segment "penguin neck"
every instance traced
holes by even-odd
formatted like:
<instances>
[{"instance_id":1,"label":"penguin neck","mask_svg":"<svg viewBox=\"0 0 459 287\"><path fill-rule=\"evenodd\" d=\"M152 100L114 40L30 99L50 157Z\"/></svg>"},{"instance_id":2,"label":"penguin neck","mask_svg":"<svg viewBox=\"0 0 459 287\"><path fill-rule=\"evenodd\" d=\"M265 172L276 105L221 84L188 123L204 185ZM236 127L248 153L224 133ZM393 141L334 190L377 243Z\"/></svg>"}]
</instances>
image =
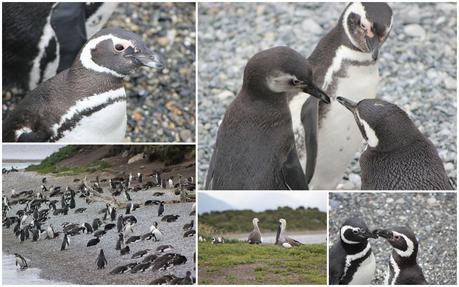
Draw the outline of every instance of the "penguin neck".
<instances>
[{"instance_id":1,"label":"penguin neck","mask_svg":"<svg viewBox=\"0 0 459 287\"><path fill-rule=\"evenodd\" d=\"M104 92L104 91L112 89L112 90L122 88L123 86L123 78L120 78L107 73L94 71L86 68L79 61L75 61L74 63L68 70L67 76L68 82L74 85L79 88L88 86L88 82L89 83L93 82L98 84L91 87L96 86L96 93Z\"/></svg>"},{"instance_id":2,"label":"penguin neck","mask_svg":"<svg viewBox=\"0 0 459 287\"><path fill-rule=\"evenodd\" d=\"M416 265L417 263L417 248L415 248L413 252L410 256L406 257L400 256L393 248L392 252L392 256L397 264L398 266L403 265Z\"/></svg>"},{"instance_id":3,"label":"penguin neck","mask_svg":"<svg viewBox=\"0 0 459 287\"><path fill-rule=\"evenodd\" d=\"M238 101L240 101L244 107L248 107L251 115L255 115L258 119L264 123L269 122L281 123L283 119L288 118L291 122L291 118L289 110L287 95L284 93L274 93L266 87L267 88L257 89L258 90L245 86L244 85L238 97Z\"/></svg>"},{"instance_id":4,"label":"penguin neck","mask_svg":"<svg viewBox=\"0 0 459 287\"><path fill-rule=\"evenodd\" d=\"M341 241L343 246L347 254L356 254L366 249L369 244L368 240L365 240L361 242L355 244L351 244L345 243L342 239Z\"/></svg>"},{"instance_id":5,"label":"penguin neck","mask_svg":"<svg viewBox=\"0 0 459 287\"><path fill-rule=\"evenodd\" d=\"M394 150L399 150L408 149L414 142L419 141L423 141L425 138L422 133L418 130L414 124L408 119L407 121L387 122L379 127L375 128L375 132L378 139L378 144L374 147L368 145L368 149L372 151L381 152L390 152Z\"/></svg>"}]
</instances>

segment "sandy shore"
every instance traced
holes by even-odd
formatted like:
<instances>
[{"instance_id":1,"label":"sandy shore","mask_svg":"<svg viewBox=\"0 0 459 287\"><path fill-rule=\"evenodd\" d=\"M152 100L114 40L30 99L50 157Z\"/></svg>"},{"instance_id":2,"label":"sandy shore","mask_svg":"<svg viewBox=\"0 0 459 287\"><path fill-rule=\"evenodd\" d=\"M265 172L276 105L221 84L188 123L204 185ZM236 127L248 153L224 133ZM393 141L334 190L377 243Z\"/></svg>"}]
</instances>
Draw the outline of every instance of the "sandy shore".
<instances>
[{"instance_id":1,"label":"sandy shore","mask_svg":"<svg viewBox=\"0 0 459 287\"><path fill-rule=\"evenodd\" d=\"M193 257L195 250L195 237L183 238L182 226L195 218L189 215L193 203L165 204L165 214L177 214L181 216L176 222L168 223L162 222L156 215L158 206L150 206L142 207L133 212L138 220L137 224L134 228L134 235L141 235L148 232L150 225L156 220L159 224L159 229L164 233L164 238L161 242L143 241L130 244L131 254L122 256L114 249L118 236L115 229L110 230L101 238L101 242L97 246L86 247L87 241L94 237L90 234L82 234L71 237L70 248L64 251L60 251L63 236L50 240L44 240L36 242L29 240L21 243L14 235L12 228L8 229L2 228L3 242L2 247L5 254L19 253L27 259L31 267L41 269L40 277L55 281L63 281L78 284L147 284L153 280L166 274L174 274L181 277L185 276L186 271L191 271L195 277ZM143 273L112 275L108 273L115 267L142 259L131 259L132 253L149 248L155 250L158 245L170 244L176 249L172 251L186 256L187 260L186 264L177 266L167 271L154 271L148 270ZM66 222L77 223L92 222L94 218L104 216L98 212L106 206L102 203L94 203L87 205L84 200L76 197L76 208L83 207L88 209L82 214L75 214L74 210L70 210L67 216L55 216L51 214L43 227L46 228L51 222L57 231L62 231L62 224ZM29 189L38 190L43 176L27 172L19 172L5 175L2 179L3 192L9 197L11 188L15 188L17 192ZM178 198L169 190L163 190L167 193L160 197L154 197L153 193L160 190L156 188L145 191L133 192L131 196L134 203L142 203L148 199L159 199L167 201ZM47 185L61 185L64 189L67 184L73 187L73 177L61 177L57 178L46 176L48 181ZM108 263L105 269L97 270L95 262L100 248L104 250ZM13 205L7 216L14 216L18 209L23 209L25 205ZM119 200L124 201L124 197L120 195ZM109 219L104 223L110 223Z\"/></svg>"}]
</instances>

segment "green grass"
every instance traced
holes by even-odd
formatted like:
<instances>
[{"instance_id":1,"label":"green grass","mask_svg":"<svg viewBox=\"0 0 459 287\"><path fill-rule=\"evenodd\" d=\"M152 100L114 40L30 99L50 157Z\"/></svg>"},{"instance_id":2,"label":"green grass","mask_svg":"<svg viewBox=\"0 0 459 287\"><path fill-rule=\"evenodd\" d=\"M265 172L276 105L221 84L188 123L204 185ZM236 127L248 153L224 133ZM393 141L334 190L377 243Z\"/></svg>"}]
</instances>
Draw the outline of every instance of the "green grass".
<instances>
[{"instance_id":1,"label":"green grass","mask_svg":"<svg viewBox=\"0 0 459 287\"><path fill-rule=\"evenodd\" d=\"M317 244L305 245L290 249L272 245L250 245L246 243L227 243L219 245L213 245L209 242L199 242L199 284L271 284L326 284L326 250L325 245Z\"/></svg>"},{"instance_id":2,"label":"green grass","mask_svg":"<svg viewBox=\"0 0 459 287\"><path fill-rule=\"evenodd\" d=\"M76 167L58 167L54 164L47 164L31 165L25 170L29 171L33 171L42 174L52 174L56 176L67 176L76 175L87 172L90 173L100 170L104 170L109 168L112 166L106 161L102 160L98 160L89 164Z\"/></svg>"}]
</instances>

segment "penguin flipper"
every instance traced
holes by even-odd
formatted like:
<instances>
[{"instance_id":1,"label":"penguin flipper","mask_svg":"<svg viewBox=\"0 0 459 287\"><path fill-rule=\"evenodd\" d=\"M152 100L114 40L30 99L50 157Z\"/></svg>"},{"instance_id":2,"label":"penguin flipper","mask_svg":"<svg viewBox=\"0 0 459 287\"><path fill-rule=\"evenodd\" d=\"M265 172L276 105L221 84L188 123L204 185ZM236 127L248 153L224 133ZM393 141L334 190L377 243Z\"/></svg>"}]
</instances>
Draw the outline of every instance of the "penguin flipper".
<instances>
[{"instance_id":1,"label":"penguin flipper","mask_svg":"<svg viewBox=\"0 0 459 287\"><path fill-rule=\"evenodd\" d=\"M329 258L329 285L339 285L341 277L344 275L344 270L346 254L344 252L339 252L338 250L343 248L340 242L339 242L334 245L330 251Z\"/></svg>"},{"instance_id":2,"label":"penguin flipper","mask_svg":"<svg viewBox=\"0 0 459 287\"><path fill-rule=\"evenodd\" d=\"M313 97L309 97L305 103L302 108L301 115L302 123L304 128L305 136L305 144L307 157L306 162L305 176L306 180L306 185L310 183L315 171L315 167L317 158L318 144L317 145L318 127L318 123L319 101Z\"/></svg>"},{"instance_id":3,"label":"penguin flipper","mask_svg":"<svg viewBox=\"0 0 459 287\"><path fill-rule=\"evenodd\" d=\"M284 182L288 189L295 190L306 190L308 189L304 174L298 157L297 152L295 147L293 147L287 156L287 160L283 163L282 167L282 171Z\"/></svg>"}]
</instances>

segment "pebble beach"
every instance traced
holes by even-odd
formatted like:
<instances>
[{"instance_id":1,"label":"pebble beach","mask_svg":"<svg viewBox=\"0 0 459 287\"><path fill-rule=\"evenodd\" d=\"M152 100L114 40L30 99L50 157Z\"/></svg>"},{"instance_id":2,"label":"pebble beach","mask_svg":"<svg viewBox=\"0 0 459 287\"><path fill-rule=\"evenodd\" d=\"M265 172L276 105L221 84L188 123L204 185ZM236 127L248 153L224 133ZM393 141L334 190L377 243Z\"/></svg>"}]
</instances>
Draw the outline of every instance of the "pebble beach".
<instances>
[{"instance_id":1,"label":"pebble beach","mask_svg":"<svg viewBox=\"0 0 459 287\"><path fill-rule=\"evenodd\" d=\"M343 3L199 3L199 108L199 179L202 186L213 149L219 124L228 106L236 96L242 84L243 69L248 59L257 52L275 46L286 45L308 56L324 34L328 32L337 22L345 7ZM456 135L457 126L456 83L457 52L456 33L456 3L389 3L394 13L394 23L391 34L381 49L379 62L380 80L377 97L396 104L406 111L417 127L435 144L449 177L456 181L457 166ZM360 189L360 167L357 161L361 153L356 153L354 160L348 167L338 188L347 190Z\"/></svg>"},{"instance_id":2,"label":"pebble beach","mask_svg":"<svg viewBox=\"0 0 459 287\"><path fill-rule=\"evenodd\" d=\"M193 203L170 203L175 200L179 200L179 196L174 195L172 190L154 188L148 190L131 193L133 203L142 203L148 199L158 199L166 201L164 214L175 214L180 215L178 221L169 223L162 222L160 217L156 217L158 205L142 206L132 213L139 221L134 227L134 235L141 235L147 233L155 220L159 223L158 227L164 235L164 239L158 242L150 241L142 241L129 244L131 250L129 255L120 256L119 251L115 250L115 246L118 235L115 229L110 230L101 238L101 242L95 246L86 247L87 242L95 236L86 233L70 237L70 248L60 252L63 234L56 238L34 242L28 240L21 243L14 235L12 228L2 228L3 241L2 248L4 255L18 253L25 257L30 267L40 269L39 277L54 282L65 282L75 284L148 284L153 280L167 274L173 274L183 278L188 270L195 277L193 255L195 251L195 237L184 238L182 228L185 223L189 222L196 217L188 215L192 209ZM144 258L131 259L132 254L140 250L151 249L150 253L155 253L157 247L168 243L175 248L169 252L183 254L188 259L185 264L176 266L166 271L156 271L148 270L142 273L131 274L128 270L125 274L112 275L108 273L117 266L140 261ZM88 209L82 214L75 214L74 210L70 210L67 216L54 216L51 212L44 226L45 229L50 222L58 232L62 232L62 226L63 222L80 223L87 222L91 223L94 218L103 216L100 212L106 205L101 202L95 202L90 205L86 204L85 200L76 196L76 208L83 207ZM2 179L4 194L10 194L11 188L15 188L17 192L30 189L38 190L43 176L28 172L18 172L3 175ZM74 186L72 177L53 177L47 176L48 185L65 187L67 185ZM105 269L98 270L95 262L101 247L104 251L108 263ZM24 205L13 205L7 216L13 216L19 208L24 208ZM157 197L152 194L157 191L166 192L163 196ZM124 210L118 210L118 214L124 214ZM112 223L109 219L104 223ZM120 197L120 201L124 201L124 198Z\"/></svg>"}]
</instances>

